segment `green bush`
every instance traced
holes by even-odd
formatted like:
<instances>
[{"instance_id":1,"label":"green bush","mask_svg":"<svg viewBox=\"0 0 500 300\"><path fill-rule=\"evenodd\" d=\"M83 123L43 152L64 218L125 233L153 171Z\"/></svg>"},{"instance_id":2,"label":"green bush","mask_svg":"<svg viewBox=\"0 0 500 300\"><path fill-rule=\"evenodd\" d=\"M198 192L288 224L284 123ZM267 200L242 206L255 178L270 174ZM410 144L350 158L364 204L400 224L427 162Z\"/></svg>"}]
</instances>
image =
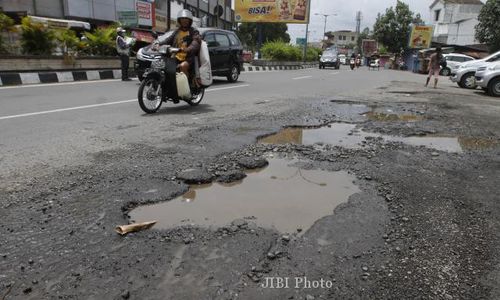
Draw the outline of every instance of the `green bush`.
<instances>
[{"instance_id":1,"label":"green bush","mask_svg":"<svg viewBox=\"0 0 500 300\"><path fill-rule=\"evenodd\" d=\"M317 48L308 47L306 56L306 60L309 61L316 61L318 60L320 55L321 55L322 51L321 49Z\"/></svg>"},{"instance_id":2,"label":"green bush","mask_svg":"<svg viewBox=\"0 0 500 300\"><path fill-rule=\"evenodd\" d=\"M51 55L56 46L55 41L55 32L47 27L43 24L32 21L30 17L23 17L21 27L22 28L21 39L22 52L25 54L38 55Z\"/></svg>"},{"instance_id":3,"label":"green bush","mask_svg":"<svg viewBox=\"0 0 500 300\"><path fill-rule=\"evenodd\" d=\"M107 27L105 28L99 28L95 29L91 34L87 32L84 34L86 39L85 43L85 47L84 51L88 54L95 55L108 56L112 56L116 55L116 45L115 47L116 34L115 27Z\"/></svg>"},{"instance_id":4,"label":"green bush","mask_svg":"<svg viewBox=\"0 0 500 300\"><path fill-rule=\"evenodd\" d=\"M298 61L302 60L302 50L299 48L283 42L281 41L275 41L273 42L268 42L264 44L261 50L262 54L265 59L280 61Z\"/></svg>"},{"instance_id":5,"label":"green bush","mask_svg":"<svg viewBox=\"0 0 500 300\"><path fill-rule=\"evenodd\" d=\"M12 19L6 15L0 12L0 53L7 53L8 51L2 36L2 32L9 31L11 31L14 27L13 28L14 23L13 19Z\"/></svg>"},{"instance_id":6,"label":"green bush","mask_svg":"<svg viewBox=\"0 0 500 300\"><path fill-rule=\"evenodd\" d=\"M294 46L284 42L280 41L275 41L273 42L268 42L264 44L261 50L263 57L266 59L278 61L303 61L303 53L304 51L302 47ZM309 47L307 48L306 59L308 61L317 61L319 56L322 52L321 49Z\"/></svg>"},{"instance_id":7,"label":"green bush","mask_svg":"<svg viewBox=\"0 0 500 300\"><path fill-rule=\"evenodd\" d=\"M77 36L75 32L73 30L69 29L60 29L55 32L55 36L61 49L64 55L65 54L77 54L79 50L83 49L84 45Z\"/></svg>"}]
</instances>

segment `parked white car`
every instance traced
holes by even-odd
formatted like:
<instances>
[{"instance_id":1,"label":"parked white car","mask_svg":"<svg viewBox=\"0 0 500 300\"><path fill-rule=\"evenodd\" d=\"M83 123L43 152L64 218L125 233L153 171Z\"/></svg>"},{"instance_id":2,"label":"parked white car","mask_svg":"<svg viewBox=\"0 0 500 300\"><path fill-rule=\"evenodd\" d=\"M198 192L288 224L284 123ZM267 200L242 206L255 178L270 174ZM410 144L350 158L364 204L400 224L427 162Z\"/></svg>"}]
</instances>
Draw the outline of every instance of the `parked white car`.
<instances>
[{"instance_id":1,"label":"parked white car","mask_svg":"<svg viewBox=\"0 0 500 300\"><path fill-rule=\"evenodd\" d=\"M451 76L450 78L452 82L456 82L459 86L463 88L474 89L477 87L475 77L475 73L479 67L492 62L500 61L500 51L485 58L462 63L453 69L451 71Z\"/></svg>"},{"instance_id":2,"label":"parked white car","mask_svg":"<svg viewBox=\"0 0 500 300\"><path fill-rule=\"evenodd\" d=\"M442 56L446 59L447 65L446 67L441 69L440 74L440 75L445 76L450 76L451 72L451 70L456 68L459 65L465 62L475 60L473 57L458 53L451 53L449 54L445 54Z\"/></svg>"},{"instance_id":3,"label":"parked white car","mask_svg":"<svg viewBox=\"0 0 500 300\"><path fill-rule=\"evenodd\" d=\"M477 85L487 92L490 96L500 97L500 62L495 63L491 63L486 66L479 67L475 74L475 77Z\"/></svg>"}]
</instances>

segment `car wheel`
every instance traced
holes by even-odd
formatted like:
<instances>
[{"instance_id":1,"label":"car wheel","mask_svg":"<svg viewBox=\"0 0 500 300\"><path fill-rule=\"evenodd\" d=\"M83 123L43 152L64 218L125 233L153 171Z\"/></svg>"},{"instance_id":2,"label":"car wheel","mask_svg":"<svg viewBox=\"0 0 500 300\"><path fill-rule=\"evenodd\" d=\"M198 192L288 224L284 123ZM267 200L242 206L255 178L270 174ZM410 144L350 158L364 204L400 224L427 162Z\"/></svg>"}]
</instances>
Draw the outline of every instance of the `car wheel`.
<instances>
[{"instance_id":1,"label":"car wheel","mask_svg":"<svg viewBox=\"0 0 500 300\"><path fill-rule=\"evenodd\" d=\"M500 97L500 77L498 77L490 80L488 87L488 93L490 96L499 97Z\"/></svg>"},{"instance_id":2,"label":"car wheel","mask_svg":"<svg viewBox=\"0 0 500 300\"><path fill-rule=\"evenodd\" d=\"M471 72L472 73L467 73L463 75L460 81L461 87L468 89L474 89L477 87L475 79L475 73Z\"/></svg>"},{"instance_id":3,"label":"car wheel","mask_svg":"<svg viewBox=\"0 0 500 300\"><path fill-rule=\"evenodd\" d=\"M227 80L230 82L236 82L238 80L239 76L239 70L238 66L234 64L231 68L230 72L227 77Z\"/></svg>"},{"instance_id":4,"label":"car wheel","mask_svg":"<svg viewBox=\"0 0 500 300\"><path fill-rule=\"evenodd\" d=\"M440 73L440 75L445 76L450 76L451 72L452 71L448 68L443 68Z\"/></svg>"}]
</instances>

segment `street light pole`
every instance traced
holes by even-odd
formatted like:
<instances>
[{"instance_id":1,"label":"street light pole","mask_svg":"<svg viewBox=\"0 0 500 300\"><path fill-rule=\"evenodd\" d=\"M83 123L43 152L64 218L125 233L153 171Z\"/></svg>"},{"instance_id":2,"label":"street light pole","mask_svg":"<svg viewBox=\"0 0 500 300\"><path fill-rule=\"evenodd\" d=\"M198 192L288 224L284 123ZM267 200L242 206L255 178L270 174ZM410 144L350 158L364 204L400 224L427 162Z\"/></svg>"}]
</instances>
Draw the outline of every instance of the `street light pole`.
<instances>
[{"instance_id":1,"label":"street light pole","mask_svg":"<svg viewBox=\"0 0 500 300\"><path fill-rule=\"evenodd\" d=\"M326 33L327 18L330 16L335 16L338 14L325 14L315 13L315 15L320 15L324 17L325 18L324 22L324 26L323 39L324 40Z\"/></svg>"}]
</instances>

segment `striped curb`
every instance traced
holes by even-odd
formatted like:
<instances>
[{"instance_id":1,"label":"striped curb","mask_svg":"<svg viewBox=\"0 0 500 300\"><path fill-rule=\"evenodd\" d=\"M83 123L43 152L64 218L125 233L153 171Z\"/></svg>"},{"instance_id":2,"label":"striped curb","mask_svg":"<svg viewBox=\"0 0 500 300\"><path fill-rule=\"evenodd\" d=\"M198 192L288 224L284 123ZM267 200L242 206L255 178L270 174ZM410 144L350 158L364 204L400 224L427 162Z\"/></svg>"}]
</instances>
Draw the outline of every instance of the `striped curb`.
<instances>
[{"instance_id":1,"label":"striped curb","mask_svg":"<svg viewBox=\"0 0 500 300\"><path fill-rule=\"evenodd\" d=\"M272 71L293 70L298 70L300 69L315 68L319 66L316 64L312 64L310 65L304 65L284 66L244 66L242 70L242 72L246 72L265 71Z\"/></svg>"},{"instance_id":2,"label":"striped curb","mask_svg":"<svg viewBox=\"0 0 500 300\"><path fill-rule=\"evenodd\" d=\"M50 72L28 73L0 73L0 86L26 85L31 84L56 83L67 82L97 80L114 79L121 79L121 70L101 70L99 71L83 71L61 72Z\"/></svg>"}]
</instances>

